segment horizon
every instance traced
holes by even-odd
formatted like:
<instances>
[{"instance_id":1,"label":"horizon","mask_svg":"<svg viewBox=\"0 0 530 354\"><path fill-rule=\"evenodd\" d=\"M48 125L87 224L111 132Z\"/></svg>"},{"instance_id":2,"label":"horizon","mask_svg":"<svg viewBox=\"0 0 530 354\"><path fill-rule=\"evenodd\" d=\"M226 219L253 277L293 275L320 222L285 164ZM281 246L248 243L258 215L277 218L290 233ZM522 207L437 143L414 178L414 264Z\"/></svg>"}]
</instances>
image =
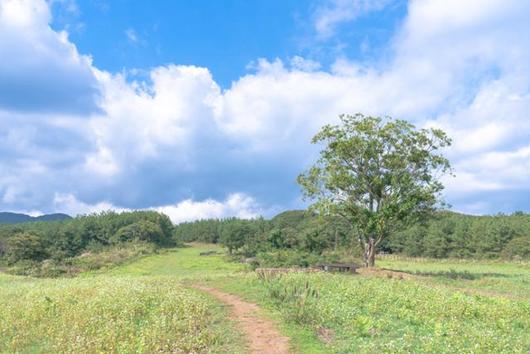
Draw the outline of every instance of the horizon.
<instances>
[{"instance_id":1,"label":"horizon","mask_svg":"<svg viewBox=\"0 0 530 354\"><path fill-rule=\"evenodd\" d=\"M360 113L404 119L420 127L436 127L445 130L454 142L445 152L454 169L455 177L444 178L444 196L452 211L472 215L491 215L530 210L530 25L525 15L530 12L529 1L436 1L364 0L256 1L251 4L244 1L176 3L172 2L0 0L0 209L29 215L63 213L73 216L107 210L155 210L167 214L174 223L209 218L272 216L284 211L307 208L295 178L315 161L320 147L309 143L323 124L337 123L338 115Z\"/></svg>"}]
</instances>

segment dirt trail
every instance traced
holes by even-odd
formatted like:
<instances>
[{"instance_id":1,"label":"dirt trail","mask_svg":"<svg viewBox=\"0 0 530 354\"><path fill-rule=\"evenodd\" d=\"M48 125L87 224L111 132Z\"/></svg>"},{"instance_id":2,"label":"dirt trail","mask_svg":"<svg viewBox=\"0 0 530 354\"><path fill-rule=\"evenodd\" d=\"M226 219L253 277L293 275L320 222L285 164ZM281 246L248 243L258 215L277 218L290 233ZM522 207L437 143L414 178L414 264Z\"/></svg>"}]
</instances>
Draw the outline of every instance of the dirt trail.
<instances>
[{"instance_id":1,"label":"dirt trail","mask_svg":"<svg viewBox=\"0 0 530 354\"><path fill-rule=\"evenodd\" d=\"M281 335L272 322L259 314L259 307L255 304L247 302L237 296L223 292L217 289L201 285L194 285L193 287L199 290L209 293L225 304L230 306L231 318L236 321L241 329L246 335L251 353L258 354L287 354L289 351L289 339Z\"/></svg>"}]
</instances>

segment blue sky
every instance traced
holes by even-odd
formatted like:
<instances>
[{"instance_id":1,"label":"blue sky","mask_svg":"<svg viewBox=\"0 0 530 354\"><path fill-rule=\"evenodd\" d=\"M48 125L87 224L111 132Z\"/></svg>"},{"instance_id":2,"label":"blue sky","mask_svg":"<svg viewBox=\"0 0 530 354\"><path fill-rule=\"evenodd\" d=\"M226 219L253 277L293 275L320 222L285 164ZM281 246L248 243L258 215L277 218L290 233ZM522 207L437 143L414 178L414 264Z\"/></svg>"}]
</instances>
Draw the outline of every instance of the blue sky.
<instances>
[{"instance_id":1,"label":"blue sky","mask_svg":"<svg viewBox=\"0 0 530 354\"><path fill-rule=\"evenodd\" d=\"M271 215L284 209L305 207L294 178L315 160L319 149L308 142L323 124L335 122L339 114L360 112L406 119L419 126L443 127L455 142L446 152L454 167L456 177L445 178L445 197L455 210L476 214L530 210L530 25L525 16L530 10L530 1L472 0L418 0L210 1L0 0L0 209L36 213L50 212L85 213L101 210L151 208L168 213L175 222L207 217Z\"/></svg>"},{"instance_id":2,"label":"blue sky","mask_svg":"<svg viewBox=\"0 0 530 354\"><path fill-rule=\"evenodd\" d=\"M147 69L161 65L175 63L182 65L194 65L208 68L214 79L221 87L226 88L249 70L253 62L260 58L287 60L295 55L317 61L326 68L340 56L358 60L366 60L381 56L380 51L391 39L395 30L406 14L406 1L385 2L387 6L359 15L355 21L346 21L337 25L340 36L320 35L314 25L318 13L329 7L329 3L322 1L303 1L293 0L277 1L261 0L249 1L237 0L215 1L204 0L194 1L98 1L86 0L82 1L55 2L52 7L54 18L51 26L57 30L67 29L73 42L81 53L90 53L96 67L113 72L135 69Z\"/></svg>"}]
</instances>

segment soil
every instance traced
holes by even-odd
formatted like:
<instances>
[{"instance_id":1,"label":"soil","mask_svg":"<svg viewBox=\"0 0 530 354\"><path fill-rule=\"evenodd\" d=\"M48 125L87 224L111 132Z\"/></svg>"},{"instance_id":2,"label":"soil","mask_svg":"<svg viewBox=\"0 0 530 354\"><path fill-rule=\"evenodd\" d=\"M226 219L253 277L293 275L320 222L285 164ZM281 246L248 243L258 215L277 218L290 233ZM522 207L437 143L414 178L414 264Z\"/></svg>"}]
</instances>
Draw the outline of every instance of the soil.
<instances>
[{"instance_id":1,"label":"soil","mask_svg":"<svg viewBox=\"0 0 530 354\"><path fill-rule=\"evenodd\" d=\"M230 310L230 317L237 323L241 330L245 333L251 353L258 354L285 354L289 353L289 339L280 334L273 322L259 314L261 309L255 304L247 302L237 296L223 292L215 288L201 285L194 285L193 287L199 290L209 293L223 303L229 306Z\"/></svg>"}]
</instances>

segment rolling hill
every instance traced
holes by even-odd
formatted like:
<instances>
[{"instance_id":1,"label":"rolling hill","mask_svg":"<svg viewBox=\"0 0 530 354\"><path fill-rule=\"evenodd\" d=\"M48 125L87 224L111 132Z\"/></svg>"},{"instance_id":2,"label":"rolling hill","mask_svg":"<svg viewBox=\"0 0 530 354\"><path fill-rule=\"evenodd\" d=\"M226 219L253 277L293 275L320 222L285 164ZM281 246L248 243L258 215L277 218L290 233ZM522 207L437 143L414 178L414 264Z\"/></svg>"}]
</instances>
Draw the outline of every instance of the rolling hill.
<instances>
[{"instance_id":1,"label":"rolling hill","mask_svg":"<svg viewBox=\"0 0 530 354\"><path fill-rule=\"evenodd\" d=\"M27 222L46 221L58 221L62 220L71 219L70 215L60 213L48 214L43 215L35 217L29 215L17 213L7 212L0 212L0 223L6 224L23 223Z\"/></svg>"}]
</instances>

